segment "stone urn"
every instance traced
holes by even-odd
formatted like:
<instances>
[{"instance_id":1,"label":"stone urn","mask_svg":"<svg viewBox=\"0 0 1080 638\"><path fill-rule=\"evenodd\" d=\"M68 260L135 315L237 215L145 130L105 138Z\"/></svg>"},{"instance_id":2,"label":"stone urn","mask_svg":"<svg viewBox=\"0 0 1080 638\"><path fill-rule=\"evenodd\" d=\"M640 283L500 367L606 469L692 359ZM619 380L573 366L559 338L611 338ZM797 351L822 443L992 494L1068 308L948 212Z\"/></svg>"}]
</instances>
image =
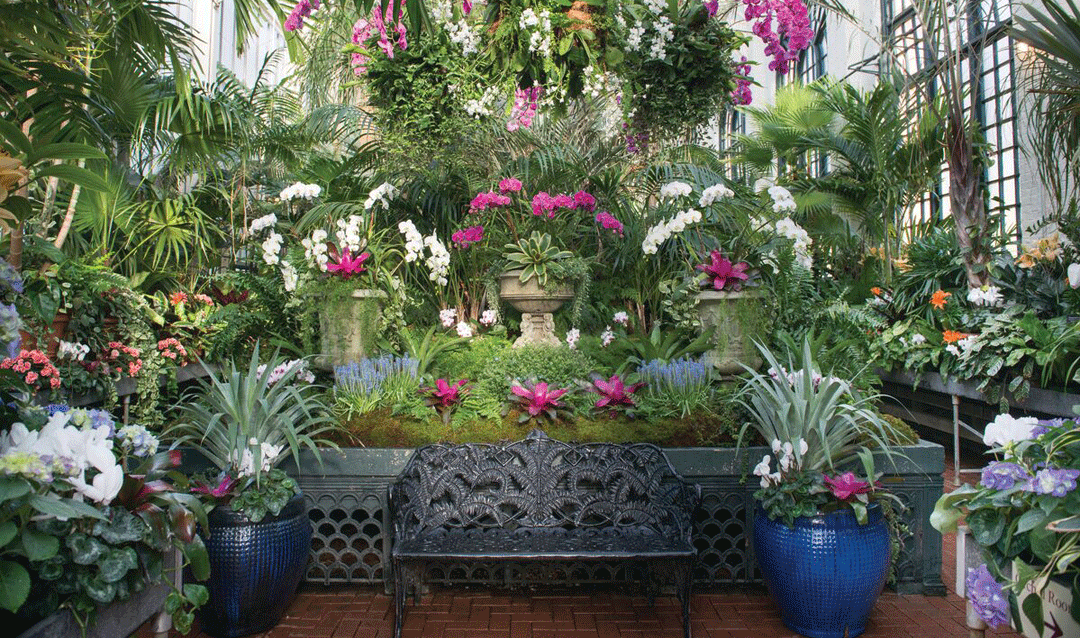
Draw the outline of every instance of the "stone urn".
<instances>
[{"instance_id":1,"label":"stone urn","mask_svg":"<svg viewBox=\"0 0 1080 638\"><path fill-rule=\"evenodd\" d=\"M763 363L753 341L761 339L765 332L762 298L758 292L703 290L698 295L698 312L703 330L715 327L712 340L712 348L704 354L706 361L710 362L719 373L731 375L744 372L743 364L755 369Z\"/></svg>"},{"instance_id":2,"label":"stone urn","mask_svg":"<svg viewBox=\"0 0 1080 638\"><path fill-rule=\"evenodd\" d=\"M320 311L321 356L317 359L318 365L327 369L359 361L375 352L375 342L380 326L382 304L387 297L386 293L380 290L368 289L356 289L348 296L323 305Z\"/></svg>"},{"instance_id":3,"label":"stone urn","mask_svg":"<svg viewBox=\"0 0 1080 638\"><path fill-rule=\"evenodd\" d=\"M559 346L561 342L555 334L553 317L552 313L574 297L573 288L565 284L545 290L541 288L536 278L531 278L522 284L520 280L521 269L504 272L500 277L500 298L522 313L521 328L521 336L514 342L513 347L536 344Z\"/></svg>"}]
</instances>

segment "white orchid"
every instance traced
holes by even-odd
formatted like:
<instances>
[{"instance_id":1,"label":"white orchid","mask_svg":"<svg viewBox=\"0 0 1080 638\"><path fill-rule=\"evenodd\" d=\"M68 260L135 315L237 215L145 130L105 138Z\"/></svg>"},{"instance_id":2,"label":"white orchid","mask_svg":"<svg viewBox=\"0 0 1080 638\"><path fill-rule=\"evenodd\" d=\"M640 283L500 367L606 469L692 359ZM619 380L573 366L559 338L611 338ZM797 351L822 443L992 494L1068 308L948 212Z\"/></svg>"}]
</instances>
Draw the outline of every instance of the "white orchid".
<instances>
[{"instance_id":1,"label":"white orchid","mask_svg":"<svg viewBox=\"0 0 1080 638\"><path fill-rule=\"evenodd\" d=\"M987 425L984 431L983 440L988 447L1001 447L1022 441L1033 439L1033 430L1038 424L1038 419L1034 417L1013 417L1008 414L999 414L993 421Z\"/></svg>"},{"instance_id":2,"label":"white orchid","mask_svg":"<svg viewBox=\"0 0 1080 638\"><path fill-rule=\"evenodd\" d=\"M90 484L86 483L82 477L73 477L68 480L78 493L88 499L101 504L108 504L116 497L123 485L124 475L122 467L118 463L97 473Z\"/></svg>"}]
</instances>

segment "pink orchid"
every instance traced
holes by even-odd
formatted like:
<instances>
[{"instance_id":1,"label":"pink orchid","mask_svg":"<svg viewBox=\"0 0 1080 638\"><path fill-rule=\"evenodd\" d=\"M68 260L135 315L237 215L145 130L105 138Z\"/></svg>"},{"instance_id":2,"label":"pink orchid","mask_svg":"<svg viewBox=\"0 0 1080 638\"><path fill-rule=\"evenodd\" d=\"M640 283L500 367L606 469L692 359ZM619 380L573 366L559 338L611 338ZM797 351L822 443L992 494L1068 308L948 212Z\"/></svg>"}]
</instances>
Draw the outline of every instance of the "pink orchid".
<instances>
[{"instance_id":1,"label":"pink orchid","mask_svg":"<svg viewBox=\"0 0 1080 638\"><path fill-rule=\"evenodd\" d=\"M595 221L601 225L605 229L610 230L620 237L624 237L624 224L608 212L604 211L596 214Z\"/></svg>"},{"instance_id":2,"label":"pink orchid","mask_svg":"<svg viewBox=\"0 0 1080 638\"><path fill-rule=\"evenodd\" d=\"M470 14L472 9L472 4L471 0L463 0L463 12L466 16Z\"/></svg>"},{"instance_id":3,"label":"pink orchid","mask_svg":"<svg viewBox=\"0 0 1080 638\"><path fill-rule=\"evenodd\" d=\"M842 501L846 501L857 495L864 494L871 492L873 488L869 482L857 480L853 472L846 472L834 478L828 476L824 476L824 481L829 487L836 498Z\"/></svg>"},{"instance_id":4,"label":"pink orchid","mask_svg":"<svg viewBox=\"0 0 1080 638\"><path fill-rule=\"evenodd\" d=\"M749 265L744 262L734 264L722 256L719 252L714 250L710 255L710 262L698 265L696 269L705 272L712 281L713 290L721 291L730 286L731 290L737 291L741 289L741 282L746 280L750 277L745 272Z\"/></svg>"},{"instance_id":5,"label":"pink orchid","mask_svg":"<svg viewBox=\"0 0 1080 638\"><path fill-rule=\"evenodd\" d=\"M530 389L520 385L511 386L511 392L521 398L523 406L531 417L535 417L546 411L550 416L556 409L563 406L557 399L567 393L568 389L549 390L547 382L538 382Z\"/></svg>"},{"instance_id":6,"label":"pink orchid","mask_svg":"<svg viewBox=\"0 0 1080 638\"><path fill-rule=\"evenodd\" d=\"M366 251L353 259L348 248L341 255L337 263L328 263L326 267L328 271L339 274L345 279L349 279L354 275L360 274L366 271L366 267L363 266L364 262L372 255Z\"/></svg>"},{"instance_id":7,"label":"pink orchid","mask_svg":"<svg viewBox=\"0 0 1080 638\"><path fill-rule=\"evenodd\" d=\"M484 227L480 225L476 225L453 233L451 239L455 246L461 249L466 249L472 244L477 243L483 240L484 232Z\"/></svg>"},{"instance_id":8,"label":"pink orchid","mask_svg":"<svg viewBox=\"0 0 1080 638\"><path fill-rule=\"evenodd\" d=\"M515 178L505 178L499 182L499 190L504 195L511 192L517 192L521 191L523 186L521 181Z\"/></svg>"}]
</instances>

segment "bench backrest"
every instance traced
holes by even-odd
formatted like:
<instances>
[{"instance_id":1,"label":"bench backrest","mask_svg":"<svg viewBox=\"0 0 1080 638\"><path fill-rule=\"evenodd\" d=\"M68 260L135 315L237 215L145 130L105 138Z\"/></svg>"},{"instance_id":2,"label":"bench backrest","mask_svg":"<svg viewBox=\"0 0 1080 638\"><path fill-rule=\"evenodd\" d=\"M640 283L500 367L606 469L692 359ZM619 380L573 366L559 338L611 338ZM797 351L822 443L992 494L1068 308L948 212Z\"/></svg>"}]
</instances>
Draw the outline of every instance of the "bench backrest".
<instances>
[{"instance_id":1,"label":"bench backrest","mask_svg":"<svg viewBox=\"0 0 1080 638\"><path fill-rule=\"evenodd\" d=\"M605 443L572 444L554 440L537 430L521 441L504 444L436 444L418 448L391 487L390 494L396 539L405 540L436 528L474 528L647 526L664 535L689 539L693 512L700 500L700 488L679 476L661 449L646 443L615 444Z\"/></svg>"}]
</instances>

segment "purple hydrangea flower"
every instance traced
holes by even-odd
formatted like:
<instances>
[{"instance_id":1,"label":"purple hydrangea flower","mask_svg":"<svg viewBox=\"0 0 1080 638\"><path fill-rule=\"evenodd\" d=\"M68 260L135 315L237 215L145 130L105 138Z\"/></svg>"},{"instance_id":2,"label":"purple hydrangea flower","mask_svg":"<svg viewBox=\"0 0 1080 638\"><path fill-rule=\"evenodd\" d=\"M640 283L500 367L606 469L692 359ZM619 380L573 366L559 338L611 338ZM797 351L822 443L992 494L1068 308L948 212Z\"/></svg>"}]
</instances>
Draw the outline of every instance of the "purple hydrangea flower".
<instances>
[{"instance_id":1,"label":"purple hydrangea flower","mask_svg":"<svg viewBox=\"0 0 1080 638\"><path fill-rule=\"evenodd\" d=\"M980 482L983 487L996 490L1007 490L1015 486L1018 482L1025 481L1031 478L1026 469L1016 463L1006 462L992 462L983 469Z\"/></svg>"},{"instance_id":2,"label":"purple hydrangea flower","mask_svg":"<svg viewBox=\"0 0 1080 638\"><path fill-rule=\"evenodd\" d=\"M1038 494L1062 497L1077 488L1077 480L1080 475L1080 469L1059 469L1047 468L1038 470L1034 478L1023 488L1028 491Z\"/></svg>"},{"instance_id":3,"label":"purple hydrangea flower","mask_svg":"<svg viewBox=\"0 0 1080 638\"><path fill-rule=\"evenodd\" d=\"M19 294L24 293L24 283L21 274L9 263L0 257L0 281L4 284L13 292Z\"/></svg>"},{"instance_id":4,"label":"purple hydrangea flower","mask_svg":"<svg viewBox=\"0 0 1080 638\"><path fill-rule=\"evenodd\" d=\"M1008 602L1001 585L993 578L985 564L977 568L968 569L967 584L967 596L976 614L992 628L996 628L1009 622Z\"/></svg>"},{"instance_id":5,"label":"purple hydrangea flower","mask_svg":"<svg viewBox=\"0 0 1080 638\"><path fill-rule=\"evenodd\" d=\"M59 403L54 404L49 404L44 408L50 417L59 412L67 412L71 409L67 404Z\"/></svg>"}]
</instances>

